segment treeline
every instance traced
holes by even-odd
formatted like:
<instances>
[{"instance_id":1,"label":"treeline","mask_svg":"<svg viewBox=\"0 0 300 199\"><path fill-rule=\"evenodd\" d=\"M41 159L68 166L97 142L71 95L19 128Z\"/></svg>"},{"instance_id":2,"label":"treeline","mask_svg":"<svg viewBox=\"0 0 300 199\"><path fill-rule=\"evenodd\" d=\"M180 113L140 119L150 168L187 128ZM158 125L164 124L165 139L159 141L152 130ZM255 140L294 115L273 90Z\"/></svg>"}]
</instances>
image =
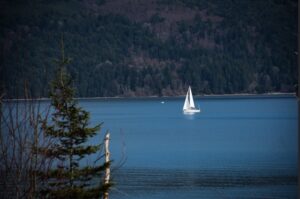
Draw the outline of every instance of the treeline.
<instances>
[{"instance_id":1,"label":"treeline","mask_svg":"<svg viewBox=\"0 0 300 199\"><path fill-rule=\"evenodd\" d=\"M7 97L22 97L24 87L28 87L32 95L36 97L48 96L48 85L54 74L53 59L58 53L57 48L61 34L65 35L66 51L70 57L76 58L68 69L73 77L77 88L77 95L81 97L106 96L138 96L161 95L177 95L185 93L188 85L192 86L195 94L215 94L247 92L252 93L277 92L294 92L297 81L297 0L283 1L279 0L261 1L235 1L231 0L221 1L176 0L178 1L161 0L153 1L144 6L148 14L144 14L143 5L131 0L126 1L131 7L124 7L121 0L116 0L112 7L109 1L96 1L84 2L75 0L57 1L15 1L2 2L3 11L0 15L0 43L2 47L1 60L1 92L5 92Z\"/></svg>"}]
</instances>

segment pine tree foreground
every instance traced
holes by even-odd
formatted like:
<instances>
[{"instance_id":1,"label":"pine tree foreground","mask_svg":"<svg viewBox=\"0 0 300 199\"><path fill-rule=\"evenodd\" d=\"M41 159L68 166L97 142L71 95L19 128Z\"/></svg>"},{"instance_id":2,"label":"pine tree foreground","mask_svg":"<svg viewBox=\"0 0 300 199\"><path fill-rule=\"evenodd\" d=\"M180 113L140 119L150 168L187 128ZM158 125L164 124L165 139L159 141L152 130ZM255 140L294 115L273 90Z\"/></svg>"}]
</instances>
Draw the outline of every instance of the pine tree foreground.
<instances>
[{"instance_id":1,"label":"pine tree foreground","mask_svg":"<svg viewBox=\"0 0 300 199\"><path fill-rule=\"evenodd\" d=\"M66 70L66 66L71 61L64 56L63 41L62 43L62 58L58 62L59 68L51 87L51 104L54 110L52 114L52 121L42 121L42 127L46 136L54 140L53 144L48 148L38 148L39 153L46 156L53 164L49 172L40 172L41 180L40 195L44 198L100 198L103 193L108 191L110 185L105 183L100 179L103 177L105 170L109 165L109 163L102 163L98 166L80 165L80 161L87 156L101 151L102 144L96 145L88 145L88 139L95 136L100 129L101 124L97 125L93 127L89 127L89 121L90 117L88 112L79 107L74 98L74 90L72 87L72 81Z\"/></svg>"}]
</instances>

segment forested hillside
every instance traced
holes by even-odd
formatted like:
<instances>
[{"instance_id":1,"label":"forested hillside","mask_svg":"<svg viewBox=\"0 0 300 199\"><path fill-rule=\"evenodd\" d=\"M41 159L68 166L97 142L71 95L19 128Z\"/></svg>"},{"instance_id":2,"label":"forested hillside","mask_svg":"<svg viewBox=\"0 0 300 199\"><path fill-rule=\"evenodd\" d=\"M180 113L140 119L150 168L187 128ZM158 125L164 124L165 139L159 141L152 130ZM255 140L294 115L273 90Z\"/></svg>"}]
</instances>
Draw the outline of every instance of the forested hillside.
<instances>
[{"instance_id":1,"label":"forested hillside","mask_svg":"<svg viewBox=\"0 0 300 199\"><path fill-rule=\"evenodd\" d=\"M68 69L74 79L78 97L111 96L120 96L181 95L186 92L188 85L192 86L194 94L254 93L275 92L294 92L297 78L297 0L151 0L147 1L137 0L7 0L0 2L0 26L1 66L0 70L1 92L10 98L24 98L24 87L27 87L33 97L47 97L49 84L55 69L54 59L60 54L60 38L63 33L66 47L66 54L73 59Z\"/></svg>"}]
</instances>

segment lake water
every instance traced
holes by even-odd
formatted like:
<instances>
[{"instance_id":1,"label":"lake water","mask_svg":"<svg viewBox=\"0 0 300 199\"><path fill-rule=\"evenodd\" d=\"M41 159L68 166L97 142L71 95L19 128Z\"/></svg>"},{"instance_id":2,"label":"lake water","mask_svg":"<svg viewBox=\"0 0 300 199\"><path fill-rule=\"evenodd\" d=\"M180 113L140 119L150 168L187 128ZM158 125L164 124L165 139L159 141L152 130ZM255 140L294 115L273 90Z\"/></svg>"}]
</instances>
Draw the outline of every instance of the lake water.
<instances>
[{"instance_id":1,"label":"lake water","mask_svg":"<svg viewBox=\"0 0 300 199\"><path fill-rule=\"evenodd\" d=\"M79 104L91 113L92 123L104 122L102 132L109 130L111 134L111 156L114 161L113 180L115 184L110 193L110 199L142 199L227 198L297 198L297 148L298 144L297 127L297 99L292 96L280 97L221 97L217 98L207 97L195 98L195 103L200 105L201 113L193 115L186 115L182 114L183 98L169 98L137 99L133 100L123 99L91 100L81 100Z\"/></svg>"}]
</instances>

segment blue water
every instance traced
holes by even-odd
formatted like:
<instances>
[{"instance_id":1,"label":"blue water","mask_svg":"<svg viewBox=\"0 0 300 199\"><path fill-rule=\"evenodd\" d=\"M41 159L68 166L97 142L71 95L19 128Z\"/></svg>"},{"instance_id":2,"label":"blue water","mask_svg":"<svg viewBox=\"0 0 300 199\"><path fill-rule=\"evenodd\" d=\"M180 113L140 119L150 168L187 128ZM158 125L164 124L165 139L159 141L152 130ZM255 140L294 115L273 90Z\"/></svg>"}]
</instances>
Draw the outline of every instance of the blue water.
<instances>
[{"instance_id":1,"label":"blue water","mask_svg":"<svg viewBox=\"0 0 300 199\"><path fill-rule=\"evenodd\" d=\"M297 118L298 118L296 97L291 97L207 98L195 98L195 103L201 107L201 113L193 115L186 115L182 114L183 98L162 98L129 100L125 99L89 100L81 100L80 105L91 112L92 124L103 122L102 135L109 130L111 134L111 156L114 161L114 169L112 175L115 184L110 193L110 198L115 199L127 198L132 199L142 198L146 199L215 198L297 198Z\"/></svg>"}]
</instances>

